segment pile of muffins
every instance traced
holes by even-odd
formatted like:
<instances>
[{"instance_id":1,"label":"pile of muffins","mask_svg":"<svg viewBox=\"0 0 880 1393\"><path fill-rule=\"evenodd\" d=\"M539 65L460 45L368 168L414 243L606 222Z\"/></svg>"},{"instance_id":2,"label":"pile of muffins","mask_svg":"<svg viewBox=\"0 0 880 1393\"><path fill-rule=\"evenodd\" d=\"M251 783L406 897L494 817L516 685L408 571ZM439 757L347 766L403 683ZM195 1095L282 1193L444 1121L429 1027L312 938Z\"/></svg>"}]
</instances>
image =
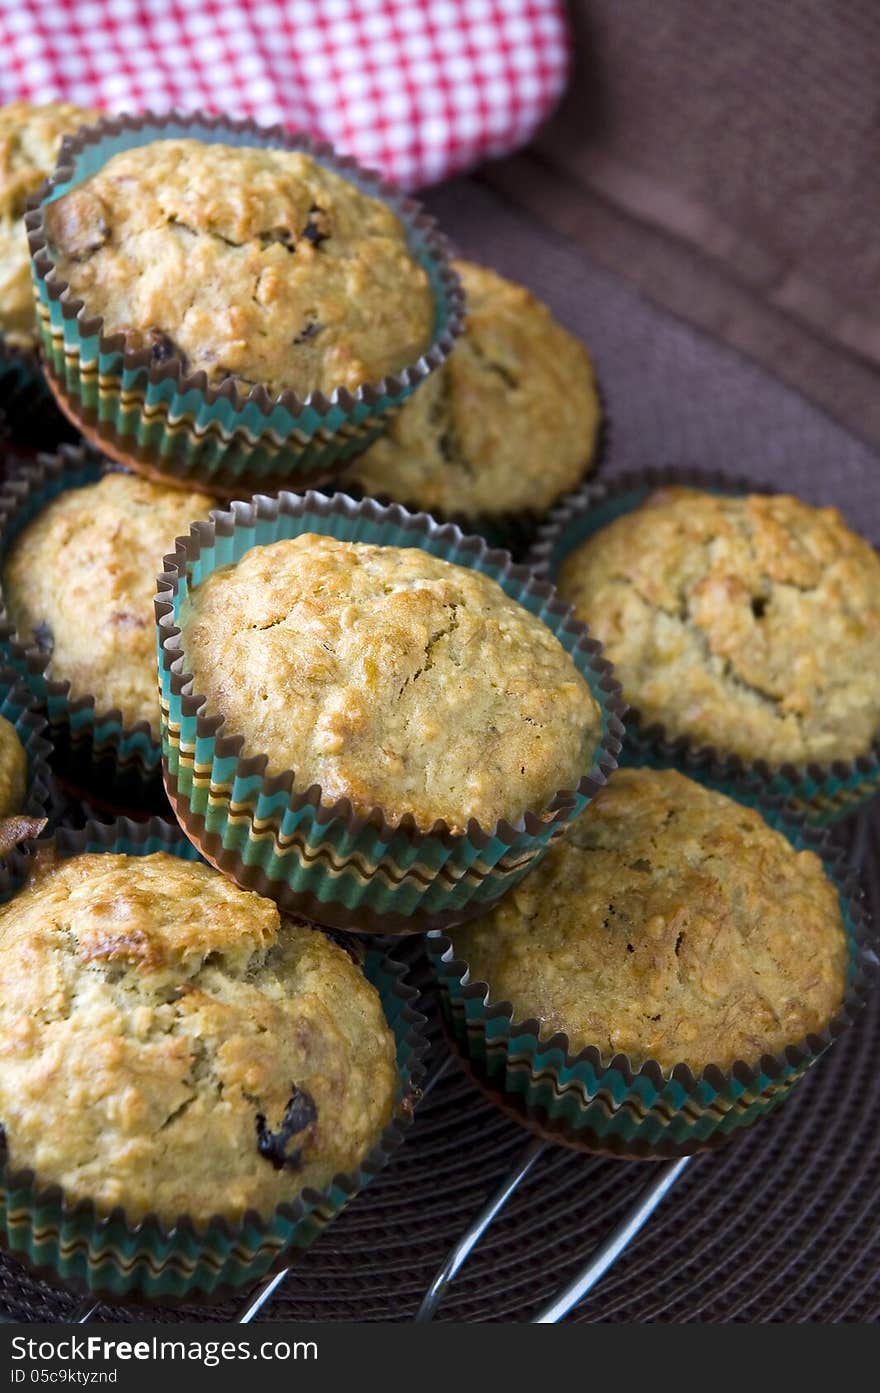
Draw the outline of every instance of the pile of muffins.
<instances>
[{"instance_id":1,"label":"pile of muffins","mask_svg":"<svg viewBox=\"0 0 880 1393\"><path fill-rule=\"evenodd\" d=\"M452 260L445 239L416 203L310 139L223 118L127 117L17 105L0 109L0 369L10 441L0 508L0 889L0 1243L49 1278L116 1297L177 1299L243 1287L293 1258L389 1158L410 1124L426 1047L416 996L388 948L388 935L423 933L450 1042L479 1087L524 1125L567 1145L637 1157L681 1155L719 1142L777 1106L851 1018L865 991L867 968L860 898L825 828L880 789L880 558L835 512L713 476L654 472L594 485L607 430L589 352L525 289L484 268ZM65 823L72 798L97 814L77 831Z\"/></svg>"}]
</instances>

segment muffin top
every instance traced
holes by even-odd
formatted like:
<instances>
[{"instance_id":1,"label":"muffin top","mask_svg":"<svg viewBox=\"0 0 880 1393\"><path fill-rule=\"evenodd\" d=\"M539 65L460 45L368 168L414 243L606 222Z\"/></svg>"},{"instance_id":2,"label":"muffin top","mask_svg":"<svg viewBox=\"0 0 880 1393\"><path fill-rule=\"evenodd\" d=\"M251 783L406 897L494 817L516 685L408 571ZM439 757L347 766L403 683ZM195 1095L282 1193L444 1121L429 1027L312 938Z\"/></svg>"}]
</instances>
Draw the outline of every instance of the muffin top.
<instances>
[{"instance_id":1,"label":"muffin top","mask_svg":"<svg viewBox=\"0 0 880 1393\"><path fill-rule=\"evenodd\" d=\"M216 501L203 494L164 487L135 476L112 472L93 484L64 491L43 508L12 543L3 571L3 590L8 615L23 643L34 643L50 657L49 676L70 682L72 698L93 695L98 712L119 709L125 728L146 720L158 734L158 704L153 603L155 578L176 537L187 532L191 522L206 517Z\"/></svg>"},{"instance_id":2,"label":"muffin top","mask_svg":"<svg viewBox=\"0 0 880 1393\"><path fill-rule=\"evenodd\" d=\"M84 855L39 866L27 887L0 910L0 1113L12 1166L32 1168L41 1182L56 1182L73 1198L91 1198L102 1212L120 1204L133 1220L153 1210L166 1225L183 1213L202 1223L217 1212L232 1220L251 1207L264 1215L309 1185L321 1189L338 1173L354 1170L390 1119L396 1087L395 1047L377 993L341 948L307 925L280 920L275 904L235 886L209 867L160 853L150 856Z\"/></svg>"},{"instance_id":3,"label":"muffin top","mask_svg":"<svg viewBox=\"0 0 880 1393\"><path fill-rule=\"evenodd\" d=\"M544 1035L566 1031L572 1052L595 1045L606 1059L624 1052L636 1070L649 1058L668 1069L685 1062L697 1074L710 1063L726 1069L739 1059L751 1064L824 1028L839 1008L846 988L847 944L837 892L813 851L798 851L755 812L672 771L618 770L562 841L556 841L538 867L485 916L454 932L455 952L469 963L471 980L488 982L492 1001L512 1001L515 1021L538 1018Z\"/></svg>"},{"instance_id":4,"label":"muffin top","mask_svg":"<svg viewBox=\"0 0 880 1393\"><path fill-rule=\"evenodd\" d=\"M867 752L880 727L880 559L868 543L848 529L836 509L813 507L786 495L725 497L679 487L657 490L642 506L618 518L568 555L559 570L558 589L603 642L627 696L646 722L661 722L672 737L683 736L750 760L802 763L851 759Z\"/></svg>"},{"instance_id":5,"label":"muffin top","mask_svg":"<svg viewBox=\"0 0 880 1393\"><path fill-rule=\"evenodd\" d=\"M14 725L4 717L0 715L0 818L5 818L22 811L25 803L27 784L27 757Z\"/></svg>"},{"instance_id":6,"label":"muffin top","mask_svg":"<svg viewBox=\"0 0 880 1393\"><path fill-rule=\"evenodd\" d=\"M48 241L60 275L90 313L103 316L105 333L126 332L129 348L149 348L155 363L180 357L185 372L204 371L213 386L233 377L244 392L261 383L274 395L289 388L301 395L375 381L416 361L431 342L435 305L427 273L409 251L403 225L390 207L303 153L278 149L238 148L178 138L124 151L112 157L96 174L45 208Z\"/></svg>"},{"instance_id":7,"label":"muffin top","mask_svg":"<svg viewBox=\"0 0 880 1393\"><path fill-rule=\"evenodd\" d=\"M34 303L28 241L23 220L28 197L35 192L54 168L63 136L96 119L100 113L64 103L33 105L19 101L0 107L0 333L14 346L27 348L35 344Z\"/></svg>"},{"instance_id":8,"label":"muffin top","mask_svg":"<svg viewBox=\"0 0 880 1393\"><path fill-rule=\"evenodd\" d=\"M576 484L594 455L600 419L600 405L589 354L530 291L480 266L460 261L456 266L466 290L468 310L465 330L446 362L415 392L391 421L387 432L353 463L349 476L366 494L385 497L429 511L471 515L545 509Z\"/></svg>"},{"instance_id":9,"label":"muffin top","mask_svg":"<svg viewBox=\"0 0 880 1393\"><path fill-rule=\"evenodd\" d=\"M293 770L299 791L319 784L327 802L347 797L360 813L380 806L391 824L410 814L425 831L441 818L459 832L472 817L486 827L544 808L558 790L573 787L590 764L601 731L598 708L584 679L552 632L485 575L437 558L418 547L398 548L339 541L329 536L307 534L250 549L236 565L219 569L191 591L181 613L185 671L193 673L193 691L207 698L207 713L225 715L225 734L243 736L245 755L267 754L270 774Z\"/></svg>"}]
</instances>

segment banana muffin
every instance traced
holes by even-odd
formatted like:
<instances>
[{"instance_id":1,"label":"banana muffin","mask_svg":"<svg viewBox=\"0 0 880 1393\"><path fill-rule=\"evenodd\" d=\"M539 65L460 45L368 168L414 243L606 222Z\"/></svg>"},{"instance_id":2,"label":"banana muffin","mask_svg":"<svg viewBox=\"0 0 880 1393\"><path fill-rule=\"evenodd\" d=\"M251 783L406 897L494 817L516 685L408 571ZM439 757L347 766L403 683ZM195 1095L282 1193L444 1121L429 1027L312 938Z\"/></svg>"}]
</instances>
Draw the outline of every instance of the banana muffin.
<instances>
[{"instance_id":1,"label":"banana muffin","mask_svg":"<svg viewBox=\"0 0 880 1393\"><path fill-rule=\"evenodd\" d=\"M92 695L98 711L119 710L126 728L145 720L156 737L159 728L153 601L155 582L163 557L194 520L206 517L216 502L205 495L162 486L131 475L111 471L96 483L62 492L44 507L12 543L3 570L3 595L8 616L22 643L35 644L47 655L49 677L70 682L71 699Z\"/></svg>"},{"instance_id":2,"label":"banana muffin","mask_svg":"<svg viewBox=\"0 0 880 1393\"><path fill-rule=\"evenodd\" d=\"M275 904L235 886L207 866L159 853L150 856L86 855L39 864L26 888L0 909L0 1114L11 1166L32 1168L41 1183L57 1183L70 1199L92 1199L101 1213L121 1205L131 1221L153 1211L168 1226L183 1213L202 1224L215 1214L238 1220L248 1208L265 1215L307 1187L324 1188L337 1173L355 1170L390 1120L397 1084L394 1042L377 993L344 951L308 925L280 920Z\"/></svg>"},{"instance_id":3,"label":"banana muffin","mask_svg":"<svg viewBox=\"0 0 880 1393\"><path fill-rule=\"evenodd\" d=\"M455 953L469 964L470 980L488 982L491 1001L511 1001L515 1021L537 1018L543 1037L564 1030L572 1053L593 1045L607 1058L626 1053L636 1071L649 1058L668 1069L685 1062L695 1074L711 1063L726 1070L739 1060L751 1064L826 1027L842 1003L849 952L837 893L816 853L798 850L756 812L673 771L620 769L562 840L554 844L536 870L482 918L453 933Z\"/></svg>"},{"instance_id":4,"label":"banana muffin","mask_svg":"<svg viewBox=\"0 0 880 1393\"><path fill-rule=\"evenodd\" d=\"M193 692L206 698L206 713L224 715L226 735L243 737L243 755L267 755L269 774L292 770L299 791L319 784L326 802L346 797L360 813L379 806L393 825L409 813L424 831L440 818L459 833L473 817L485 827L545 808L557 790L574 787L591 762L601 731L598 705L569 655L544 623L508 597L494 579L440 559L417 547L401 548L340 541L332 537L306 534L250 549L238 563L218 570L191 590L180 611L184 668L193 675Z\"/></svg>"},{"instance_id":5,"label":"banana muffin","mask_svg":"<svg viewBox=\"0 0 880 1393\"><path fill-rule=\"evenodd\" d=\"M23 220L28 197L36 191L54 168L63 136L96 119L100 113L65 103L34 105L19 101L0 107L0 335L13 347L30 348L35 345L34 304L28 241Z\"/></svg>"},{"instance_id":6,"label":"banana muffin","mask_svg":"<svg viewBox=\"0 0 880 1393\"><path fill-rule=\"evenodd\" d=\"M661 722L668 735L715 746L720 752L775 764L850 760L868 752L880 728L880 560L867 542L848 529L836 509L814 507L787 495L718 496L683 487L667 487L592 536L563 560L557 587L603 643L626 693L646 724Z\"/></svg>"},{"instance_id":7,"label":"banana muffin","mask_svg":"<svg viewBox=\"0 0 880 1393\"><path fill-rule=\"evenodd\" d=\"M404 225L390 207L300 151L205 144L195 139L170 139L116 153L98 172L45 208L49 249L60 277L84 303L88 314L103 317L105 334L125 333L129 349L147 349L155 363L179 359L185 372L204 371L211 386L232 378L245 393L257 383L274 395L288 388L302 396L317 390L354 389L416 362L432 340L435 304L427 272L409 251Z\"/></svg>"},{"instance_id":8,"label":"banana muffin","mask_svg":"<svg viewBox=\"0 0 880 1393\"><path fill-rule=\"evenodd\" d=\"M13 724L4 717L0 715L0 818L6 818L13 814L20 813L25 804L27 785L27 756Z\"/></svg>"},{"instance_id":9,"label":"banana muffin","mask_svg":"<svg viewBox=\"0 0 880 1393\"><path fill-rule=\"evenodd\" d=\"M464 333L443 366L406 402L383 436L354 462L348 476L368 495L385 497L426 511L469 516L544 511L576 484L595 456L601 411L591 360L586 348L555 319L548 308L526 289L481 266L459 261L456 266L466 291L468 310Z\"/></svg>"}]
</instances>

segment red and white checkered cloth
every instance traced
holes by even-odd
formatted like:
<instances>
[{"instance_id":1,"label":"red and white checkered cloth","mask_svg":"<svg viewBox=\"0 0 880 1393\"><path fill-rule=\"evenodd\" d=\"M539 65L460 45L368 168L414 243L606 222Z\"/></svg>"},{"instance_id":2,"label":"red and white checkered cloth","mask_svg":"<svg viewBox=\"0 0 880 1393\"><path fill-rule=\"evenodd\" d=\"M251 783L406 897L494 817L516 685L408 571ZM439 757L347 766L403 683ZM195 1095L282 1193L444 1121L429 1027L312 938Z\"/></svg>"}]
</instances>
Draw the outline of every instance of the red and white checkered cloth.
<instances>
[{"instance_id":1,"label":"red and white checkered cloth","mask_svg":"<svg viewBox=\"0 0 880 1393\"><path fill-rule=\"evenodd\" d=\"M409 188L431 183L526 142L557 101L565 82L569 50L563 0L242 0L0 0L0 101L64 99L117 111L207 108L308 130Z\"/></svg>"}]
</instances>

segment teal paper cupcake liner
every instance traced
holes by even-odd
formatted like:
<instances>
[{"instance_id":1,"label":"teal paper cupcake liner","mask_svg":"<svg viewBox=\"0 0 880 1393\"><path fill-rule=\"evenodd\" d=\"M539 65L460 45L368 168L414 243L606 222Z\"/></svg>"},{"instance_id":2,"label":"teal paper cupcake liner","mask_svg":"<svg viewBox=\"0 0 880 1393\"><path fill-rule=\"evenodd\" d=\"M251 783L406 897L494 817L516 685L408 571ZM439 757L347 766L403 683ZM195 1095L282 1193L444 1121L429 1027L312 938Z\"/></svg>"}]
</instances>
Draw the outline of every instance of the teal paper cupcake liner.
<instances>
[{"instance_id":1,"label":"teal paper cupcake liner","mask_svg":"<svg viewBox=\"0 0 880 1393\"><path fill-rule=\"evenodd\" d=\"M331 475L382 431L386 419L447 356L462 326L465 299L444 238L418 203L309 135L220 116L172 113L107 118L64 140L57 168L26 217L32 253L39 328L47 378L60 406L90 441L120 463L173 484L197 486L227 497L244 491L293 487ZM436 301L435 325L431 345L416 362L376 383L300 397L288 390L272 399L264 386L256 386L242 399L232 380L212 388L203 372L187 374L179 357L157 365L146 350L128 350L124 334L104 335L102 317L90 315L57 274L49 250L44 220L45 206L91 176L119 151L174 137L196 138L208 143L273 147L303 151L393 209L406 229L410 252L427 271Z\"/></svg>"},{"instance_id":2,"label":"teal paper cupcake liner","mask_svg":"<svg viewBox=\"0 0 880 1393\"><path fill-rule=\"evenodd\" d=\"M0 335L0 398L3 404L3 413L11 445L29 450L57 448L60 443L75 441L78 433L59 409L43 375L36 352L7 344Z\"/></svg>"},{"instance_id":3,"label":"teal paper cupcake liner","mask_svg":"<svg viewBox=\"0 0 880 1393\"><path fill-rule=\"evenodd\" d=\"M489 550L481 538L464 536L456 526L436 524L426 515L341 496L280 494L276 499L260 496L191 527L191 537L178 539L176 555L167 557L157 601L162 740L166 792L184 830L208 860L240 884L275 899L279 905L329 927L394 935L454 924L480 912L520 880L587 805L615 767L623 733L619 689L597 643L548 586L504 552ZM410 815L392 826L380 808L356 815L347 799L326 803L319 787L297 788L293 770L269 776L266 755L244 756L242 736L225 732L223 715L208 711L203 697L194 692L179 628L180 609L190 589L220 567L237 562L251 547L309 532L382 545L415 547L490 576L515 600L541 619L569 653L600 707L602 729L590 766L573 789L560 791L543 811L485 829L472 820L465 833L455 833L441 820L428 830L419 829Z\"/></svg>"},{"instance_id":4,"label":"teal paper cupcake liner","mask_svg":"<svg viewBox=\"0 0 880 1393\"><path fill-rule=\"evenodd\" d=\"M91 791L119 808L160 807L163 802L160 746L144 720L126 728L119 710L99 711L91 694L71 698L69 682L49 675L51 656L31 635L18 634L10 620L0 582L0 658L18 673L36 702L46 713L53 765L60 778L78 790ZM98 481L107 469L107 462L82 447L63 446L58 453L19 463L17 473L0 487L0 570L11 544L26 525L59 493Z\"/></svg>"},{"instance_id":5,"label":"teal paper cupcake liner","mask_svg":"<svg viewBox=\"0 0 880 1393\"><path fill-rule=\"evenodd\" d=\"M659 722L647 723L636 707L628 707L626 739L620 762L626 766L677 767L693 778L725 793L735 786L748 786L756 796L782 797L796 816L804 816L817 826L829 825L854 813L880 792L880 732L866 755L846 762L770 765L764 760L747 761L709 745L699 745L684 735L673 739ZM729 476L719 472L670 467L635 471L603 483L588 483L562 501L541 527L528 559L537 573L554 582L568 553L617 518L639 506L658 487L683 485L721 494L773 493L779 490L743 477Z\"/></svg>"},{"instance_id":6,"label":"teal paper cupcake liner","mask_svg":"<svg viewBox=\"0 0 880 1393\"><path fill-rule=\"evenodd\" d=\"M782 800L761 801L742 789L740 799L757 809L799 849L810 849L819 854L838 892L849 945L848 983L842 1007L824 1030L753 1062L739 1061L727 1070L710 1064L698 1076L683 1062L668 1070L653 1060L637 1061L590 1046L572 1055L565 1032L542 1036L538 1020L514 1021L512 1003L492 1000L490 983L471 981L467 963L455 955L454 942L438 931L426 939L428 955L439 987L442 1014L450 1041L470 1076L493 1102L529 1130L572 1148L632 1159L676 1158L715 1147L774 1111L853 1020L876 981L878 966L858 883L829 832L792 819Z\"/></svg>"},{"instance_id":7,"label":"teal paper cupcake liner","mask_svg":"<svg viewBox=\"0 0 880 1393\"><path fill-rule=\"evenodd\" d=\"M0 666L0 715L12 724L27 757L27 781L25 802L22 809L0 820L0 856L4 856L14 847L38 835L43 829L52 810L51 777L47 760L52 748L45 738L46 722L37 709L27 686L12 668Z\"/></svg>"},{"instance_id":8,"label":"teal paper cupcake liner","mask_svg":"<svg viewBox=\"0 0 880 1393\"><path fill-rule=\"evenodd\" d=\"M399 1089L393 1118L355 1173L338 1175L322 1192L306 1189L292 1201L279 1205L268 1218L248 1211L237 1224L218 1216L199 1226L184 1215L169 1229L154 1214L130 1224L121 1208L102 1215L89 1200L72 1201L55 1185L43 1186L31 1171L11 1168L0 1127L0 1245L36 1275L76 1291L111 1300L170 1303L223 1299L295 1260L387 1163L409 1129L428 1046L415 990L407 984L404 967L371 948L363 954L363 970L378 992L396 1042ZM164 851L187 860L199 860L197 852L179 832L157 819L138 825L124 818L111 826L89 824L81 832L61 831L53 838L57 855L69 856L90 852L123 852L132 856ZM17 882L0 866L0 900L14 895Z\"/></svg>"}]
</instances>

